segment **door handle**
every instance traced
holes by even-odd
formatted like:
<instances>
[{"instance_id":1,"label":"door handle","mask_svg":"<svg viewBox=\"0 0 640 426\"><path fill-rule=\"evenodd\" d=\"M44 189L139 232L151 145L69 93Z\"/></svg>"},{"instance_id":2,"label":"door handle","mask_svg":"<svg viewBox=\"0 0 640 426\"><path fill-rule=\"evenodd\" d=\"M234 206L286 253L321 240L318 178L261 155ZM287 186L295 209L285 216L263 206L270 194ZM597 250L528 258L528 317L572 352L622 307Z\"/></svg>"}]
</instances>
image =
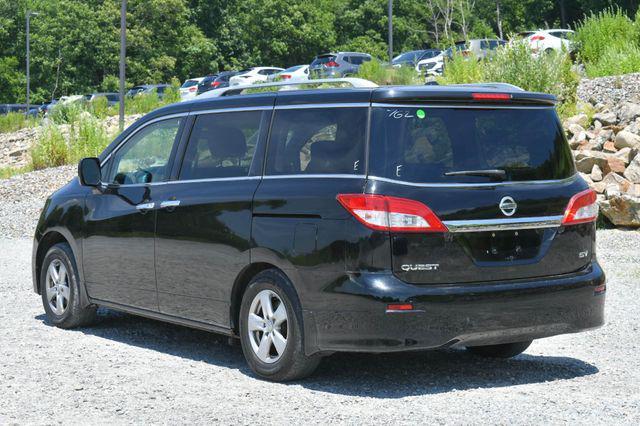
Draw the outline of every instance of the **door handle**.
<instances>
[{"instance_id":1,"label":"door handle","mask_svg":"<svg viewBox=\"0 0 640 426\"><path fill-rule=\"evenodd\" d=\"M155 207L155 203L153 202L147 202L149 203L144 203L136 205L136 209L142 213L144 213L148 211L153 209Z\"/></svg>"},{"instance_id":2,"label":"door handle","mask_svg":"<svg viewBox=\"0 0 640 426\"><path fill-rule=\"evenodd\" d=\"M180 200L167 200L160 203L160 208L166 208L172 210L176 207L180 205Z\"/></svg>"}]
</instances>

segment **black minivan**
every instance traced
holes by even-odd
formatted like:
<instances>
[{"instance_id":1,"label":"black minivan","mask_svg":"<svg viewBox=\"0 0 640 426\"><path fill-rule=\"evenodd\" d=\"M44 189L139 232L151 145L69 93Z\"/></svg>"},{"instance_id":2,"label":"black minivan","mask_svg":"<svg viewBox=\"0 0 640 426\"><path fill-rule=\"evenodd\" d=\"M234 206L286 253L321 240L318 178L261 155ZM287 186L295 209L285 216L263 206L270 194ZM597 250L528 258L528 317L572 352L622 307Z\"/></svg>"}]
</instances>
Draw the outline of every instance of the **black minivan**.
<instances>
[{"instance_id":1,"label":"black minivan","mask_svg":"<svg viewBox=\"0 0 640 426\"><path fill-rule=\"evenodd\" d=\"M87 325L99 306L238 337L249 365L258 375L282 382L311 374L323 356L340 351L383 352L463 347L479 355L506 358L522 353L534 339L595 328L604 324L605 276L595 257L596 195L578 174L550 95L527 92L505 85L466 85L294 90L226 96L180 103L153 111L124 131L99 157L81 160L78 177L48 198L36 229L33 256L33 288L41 296L49 322L63 328Z\"/></svg>"}]
</instances>

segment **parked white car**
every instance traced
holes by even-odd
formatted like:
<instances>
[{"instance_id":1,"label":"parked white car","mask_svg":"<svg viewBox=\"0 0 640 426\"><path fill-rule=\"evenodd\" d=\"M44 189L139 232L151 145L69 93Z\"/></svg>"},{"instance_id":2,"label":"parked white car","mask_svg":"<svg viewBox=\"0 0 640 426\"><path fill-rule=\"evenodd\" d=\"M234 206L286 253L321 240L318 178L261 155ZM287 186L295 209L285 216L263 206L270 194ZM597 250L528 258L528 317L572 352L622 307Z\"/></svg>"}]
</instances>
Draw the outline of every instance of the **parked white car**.
<instances>
[{"instance_id":1,"label":"parked white car","mask_svg":"<svg viewBox=\"0 0 640 426\"><path fill-rule=\"evenodd\" d=\"M538 53L554 51L559 51L564 48L568 51L572 50L574 31L563 29L550 29L548 30L539 30L528 35L525 39L534 53Z\"/></svg>"},{"instance_id":2,"label":"parked white car","mask_svg":"<svg viewBox=\"0 0 640 426\"><path fill-rule=\"evenodd\" d=\"M308 80L309 76L309 65L297 65L288 68L282 71L268 76L267 80L270 81L280 80L295 81L301 81Z\"/></svg>"},{"instance_id":3,"label":"parked white car","mask_svg":"<svg viewBox=\"0 0 640 426\"><path fill-rule=\"evenodd\" d=\"M268 77L279 72L284 71L284 68L270 67L255 67L240 71L238 74L230 78L229 83L230 86L251 84L266 82Z\"/></svg>"},{"instance_id":4,"label":"parked white car","mask_svg":"<svg viewBox=\"0 0 640 426\"><path fill-rule=\"evenodd\" d=\"M198 85L205 77L199 77L187 79L179 89L180 95L181 100L183 101L195 98L197 91Z\"/></svg>"}]
</instances>

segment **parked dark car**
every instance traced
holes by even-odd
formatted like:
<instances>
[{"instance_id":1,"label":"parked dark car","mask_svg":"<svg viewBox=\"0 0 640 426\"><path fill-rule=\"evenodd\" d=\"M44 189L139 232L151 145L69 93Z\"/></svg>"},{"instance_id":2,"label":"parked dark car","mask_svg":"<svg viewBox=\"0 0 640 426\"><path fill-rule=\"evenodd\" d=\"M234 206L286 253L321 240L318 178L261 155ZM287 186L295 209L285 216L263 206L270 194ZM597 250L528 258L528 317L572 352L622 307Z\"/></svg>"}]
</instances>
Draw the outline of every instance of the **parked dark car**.
<instances>
[{"instance_id":1,"label":"parked dark car","mask_svg":"<svg viewBox=\"0 0 640 426\"><path fill-rule=\"evenodd\" d=\"M527 92L505 85L466 85L297 90L210 98L180 103L153 111L125 130L97 157L81 160L78 177L49 197L38 222L33 250L33 286L41 296L49 322L64 329L89 324L99 306L224 334L240 339L246 359L255 373L273 380L290 380L311 374L322 357L337 351L388 352L463 346L479 355L504 358L522 353L534 339L595 328L603 324L605 276L595 257L596 196L577 172L551 95Z\"/></svg>"},{"instance_id":2,"label":"parked dark car","mask_svg":"<svg viewBox=\"0 0 640 426\"><path fill-rule=\"evenodd\" d=\"M229 79L233 76L237 75L239 71L224 71L217 74L208 76L203 79L198 85L197 93L198 95L207 91L215 89L224 88L229 86Z\"/></svg>"},{"instance_id":3,"label":"parked dark car","mask_svg":"<svg viewBox=\"0 0 640 426\"><path fill-rule=\"evenodd\" d=\"M358 73L359 67L364 63L373 60L369 54L356 52L338 52L336 53L329 53L316 56L310 65L309 72L310 78L336 78L352 76Z\"/></svg>"},{"instance_id":4,"label":"parked dark car","mask_svg":"<svg viewBox=\"0 0 640 426\"><path fill-rule=\"evenodd\" d=\"M153 84L149 85L143 85L135 86L125 93L127 97L133 97L139 94L149 94L155 92L161 100L164 98L165 90L171 85L165 84Z\"/></svg>"},{"instance_id":5,"label":"parked dark car","mask_svg":"<svg viewBox=\"0 0 640 426\"><path fill-rule=\"evenodd\" d=\"M17 112L25 113L27 109L26 104L0 104L0 114L5 114ZM37 105L29 105L29 111L28 115L33 116L37 116L39 110Z\"/></svg>"},{"instance_id":6,"label":"parked dark car","mask_svg":"<svg viewBox=\"0 0 640 426\"><path fill-rule=\"evenodd\" d=\"M405 52L395 57L392 61L392 66L408 66L415 67L419 61L435 57L442 53L442 50L436 49L427 49L425 50L418 50Z\"/></svg>"}]
</instances>

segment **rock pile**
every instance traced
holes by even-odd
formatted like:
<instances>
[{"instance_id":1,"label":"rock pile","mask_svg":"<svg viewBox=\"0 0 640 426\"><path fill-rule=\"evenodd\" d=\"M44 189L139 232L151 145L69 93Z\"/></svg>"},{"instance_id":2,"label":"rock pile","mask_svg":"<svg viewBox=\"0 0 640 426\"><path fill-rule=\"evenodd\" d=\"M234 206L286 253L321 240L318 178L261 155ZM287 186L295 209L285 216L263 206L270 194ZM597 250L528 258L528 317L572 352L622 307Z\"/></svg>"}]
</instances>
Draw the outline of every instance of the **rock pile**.
<instances>
[{"instance_id":1,"label":"rock pile","mask_svg":"<svg viewBox=\"0 0 640 426\"><path fill-rule=\"evenodd\" d=\"M640 154L640 103L625 101L612 106L600 102L591 105L596 112L591 119L585 114L579 114L568 119L563 123L569 139L569 143L574 155L577 170L597 193L601 211L614 225L640 227Z\"/></svg>"}]
</instances>

